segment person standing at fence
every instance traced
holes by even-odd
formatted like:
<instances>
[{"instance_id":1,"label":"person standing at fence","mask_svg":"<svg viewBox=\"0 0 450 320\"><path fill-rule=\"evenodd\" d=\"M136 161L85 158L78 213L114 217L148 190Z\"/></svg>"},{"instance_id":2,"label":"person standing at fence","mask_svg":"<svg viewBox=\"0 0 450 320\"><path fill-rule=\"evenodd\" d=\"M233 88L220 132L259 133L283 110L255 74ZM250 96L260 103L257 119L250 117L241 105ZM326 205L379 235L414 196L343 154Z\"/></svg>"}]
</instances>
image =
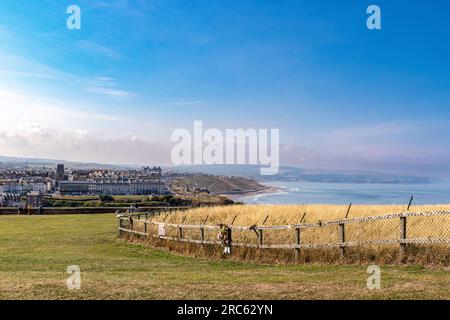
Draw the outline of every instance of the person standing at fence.
<instances>
[{"instance_id":1,"label":"person standing at fence","mask_svg":"<svg viewBox=\"0 0 450 320\"><path fill-rule=\"evenodd\" d=\"M220 230L218 235L218 239L221 241L222 245L224 248L224 254L231 254L231 229L227 226L226 225L221 223L220 225L219 223Z\"/></svg>"}]
</instances>

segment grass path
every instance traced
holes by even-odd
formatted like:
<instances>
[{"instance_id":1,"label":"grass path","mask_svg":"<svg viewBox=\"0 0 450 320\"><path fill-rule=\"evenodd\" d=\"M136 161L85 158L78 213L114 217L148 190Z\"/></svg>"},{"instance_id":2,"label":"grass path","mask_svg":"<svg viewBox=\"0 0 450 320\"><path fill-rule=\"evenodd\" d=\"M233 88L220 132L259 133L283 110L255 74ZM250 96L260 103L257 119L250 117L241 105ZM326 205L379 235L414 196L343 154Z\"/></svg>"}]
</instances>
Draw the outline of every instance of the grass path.
<instances>
[{"instance_id":1,"label":"grass path","mask_svg":"<svg viewBox=\"0 0 450 320\"><path fill-rule=\"evenodd\" d=\"M366 266L274 265L263 265L178 256L174 254L163 252L137 244L130 244L116 238L116 223L114 215L100 215L30 216L0 216L0 299L197 299L324 299L335 298L392 299L411 298L450 299L450 270L410 267L382 266L382 289L375 291L366 290ZM69 291L66 287L66 270L69 265L78 265L81 269L81 290Z\"/></svg>"}]
</instances>

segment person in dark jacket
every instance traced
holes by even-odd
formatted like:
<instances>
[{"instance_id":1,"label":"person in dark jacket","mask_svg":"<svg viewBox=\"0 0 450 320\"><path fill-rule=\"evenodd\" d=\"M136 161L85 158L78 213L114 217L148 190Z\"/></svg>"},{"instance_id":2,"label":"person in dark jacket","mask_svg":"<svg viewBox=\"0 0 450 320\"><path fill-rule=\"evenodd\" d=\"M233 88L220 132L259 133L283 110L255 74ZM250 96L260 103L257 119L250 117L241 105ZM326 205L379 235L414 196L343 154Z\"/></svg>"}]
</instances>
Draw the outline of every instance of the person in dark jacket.
<instances>
[{"instance_id":1,"label":"person in dark jacket","mask_svg":"<svg viewBox=\"0 0 450 320\"><path fill-rule=\"evenodd\" d=\"M231 229L226 225L221 223L220 225L219 223L220 232L219 230L218 238L221 242L223 247L224 247L224 254L231 254Z\"/></svg>"}]
</instances>

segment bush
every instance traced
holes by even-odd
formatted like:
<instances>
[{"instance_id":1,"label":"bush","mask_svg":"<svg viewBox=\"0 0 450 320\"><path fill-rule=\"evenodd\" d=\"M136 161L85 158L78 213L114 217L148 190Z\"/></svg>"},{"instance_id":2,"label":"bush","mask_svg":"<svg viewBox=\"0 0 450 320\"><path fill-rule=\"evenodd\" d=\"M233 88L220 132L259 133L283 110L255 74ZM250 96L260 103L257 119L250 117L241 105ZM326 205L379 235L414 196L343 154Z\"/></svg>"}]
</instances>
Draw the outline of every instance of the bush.
<instances>
[{"instance_id":1,"label":"bush","mask_svg":"<svg viewBox=\"0 0 450 320\"><path fill-rule=\"evenodd\" d=\"M108 195L100 195L99 198L101 202L113 202L114 200L114 198L112 196Z\"/></svg>"}]
</instances>

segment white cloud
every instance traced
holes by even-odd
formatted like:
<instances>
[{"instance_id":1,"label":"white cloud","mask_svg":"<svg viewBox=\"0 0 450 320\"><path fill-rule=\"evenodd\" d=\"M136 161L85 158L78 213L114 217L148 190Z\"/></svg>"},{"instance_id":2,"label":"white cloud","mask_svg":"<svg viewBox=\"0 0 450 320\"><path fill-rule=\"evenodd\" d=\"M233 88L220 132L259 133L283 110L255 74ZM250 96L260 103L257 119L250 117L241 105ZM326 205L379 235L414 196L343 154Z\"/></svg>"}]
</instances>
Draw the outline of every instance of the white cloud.
<instances>
[{"instance_id":1,"label":"white cloud","mask_svg":"<svg viewBox=\"0 0 450 320\"><path fill-rule=\"evenodd\" d=\"M88 40L83 40L78 43L78 47L83 50L91 54L98 54L116 60L121 58L121 54L117 51L108 47L102 45Z\"/></svg>"},{"instance_id":2,"label":"white cloud","mask_svg":"<svg viewBox=\"0 0 450 320\"><path fill-rule=\"evenodd\" d=\"M39 123L45 127L56 128L72 128L77 125L76 121L90 125L94 122L99 126L99 122L118 122L122 121L122 117L112 116L114 115L82 111L81 108L75 109L64 104L58 101L26 94L22 92L0 87L0 118L2 121L2 128L14 124L14 127L19 122L24 122L31 121Z\"/></svg>"},{"instance_id":3,"label":"white cloud","mask_svg":"<svg viewBox=\"0 0 450 320\"><path fill-rule=\"evenodd\" d=\"M181 106L196 105L201 103L201 101L197 100L188 100L182 99L174 102L174 105Z\"/></svg>"},{"instance_id":4,"label":"white cloud","mask_svg":"<svg viewBox=\"0 0 450 320\"><path fill-rule=\"evenodd\" d=\"M69 160L89 162L93 161L97 162L121 164L147 164L151 163L164 164L170 164L170 145L160 143L152 142L132 136L125 136L121 138L109 138L96 134L92 134L84 130L73 131L55 130L42 128L38 123L24 123L24 125L16 128L14 131L8 131L0 130L0 147L4 154Z\"/></svg>"},{"instance_id":5,"label":"white cloud","mask_svg":"<svg viewBox=\"0 0 450 320\"><path fill-rule=\"evenodd\" d=\"M129 97L133 96L133 93L123 90L111 88L97 87L89 87L85 89L87 90L87 91L104 95L115 97Z\"/></svg>"},{"instance_id":6,"label":"white cloud","mask_svg":"<svg viewBox=\"0 0 450 320\"><path fill-rule=\"evenodd\" d=\"M8 85L11 78L16 78L21 81L38 80L44 80L53 81L52 86L56 83L60 84L64 84L68 87L80 88L88 92L99 94L111 98L132 98L138 96L138 93L128 91L119 87L115 78L103 76L87 78L56 69L32 60L22 57L18 55L0 51L0 84ZM42 81L36 83L42 84Z\"/></svg>"},{"instance_id":7,"label":"white cloud","mask_svg":"<svg viewBox=\"0 0 450 320\"><path fill-rule=\"evenodd\" d=\"M59 102L25 94L21 92L0 88L0 154L5 155L27 156L84 161L93 161L111 163L131 163L142 164L155 163L168 164L170 159L170 145L169 134L166 144L163 138L164 134L160 124L146 123L145 118L137 121L124 115L117 116L95 112L83 111L76 105L72 107Z\"/></svg>"},{"instance_id":8,"label":"white cloud","mask_svg":"<svg viewBox=\"0 0 450 320\"><path fill-rule=\"evenodd\" d=\"M124 90L118 88L114 78L108 77L98 77L96 78L91 78L86 81L87 85L85 88L86 91L104 95L111 97L120 98L129 98L134 97L138 94Z\"/></svg>"},{"instance_id":9,"label":"white cloud","mask_svg":"<svg viewBox=\"0 0 450 320\"><path fill-rule=\"evenodd\" d=\"M369 125L365 125L343 128L333 130L327 135L330 137L336 139L351 139L370 138L384 136L390 136L404 133L408 132L417 128L417 124L412 122L404 121L396 121L394 122L386 122Z\"/></svg>"},{"instance_id":10,"label":"white cloud","mask_svg":"<svg viewBox=\"0 0 450 320\"><path fill-rule=\"evenodd\" d=\"M74 76L63 71L58 70L41 63L23 57L18 54L14 54L9 52L0 51L0 74L5 77L5 80L11 77L28 79L33 78L49 80L62 80L69 81L74 80Z\"/></svg>"}]
</instances>

